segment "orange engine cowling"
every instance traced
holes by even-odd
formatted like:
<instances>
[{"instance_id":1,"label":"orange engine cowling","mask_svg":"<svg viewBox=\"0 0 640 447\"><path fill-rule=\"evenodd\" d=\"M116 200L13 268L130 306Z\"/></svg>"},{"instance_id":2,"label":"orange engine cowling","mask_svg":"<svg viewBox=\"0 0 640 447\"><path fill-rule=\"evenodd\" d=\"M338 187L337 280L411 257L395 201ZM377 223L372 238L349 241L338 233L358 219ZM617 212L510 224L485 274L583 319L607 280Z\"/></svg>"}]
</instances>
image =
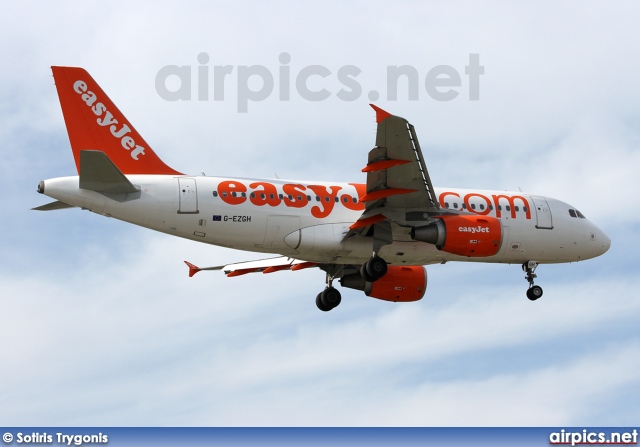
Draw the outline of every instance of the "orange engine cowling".
<instances>
[{"instance_id":1,"label":"orange engine cowling","mask_svg":"<svg viewBox=\"0 0 640 447\"><path fill-rule=\"evenodd\" d=\"M388 266L387 272L383 277L372 283L364 280L359 273L347 275L340 279L340 283L344 287L352 288L358 290L363 290L367 296L387 301L404 302L418 301L424 296L427 285L427 276L426 269L421 266Z\"/></svg>"},{"instance_id":2,"label":"orange engine cowling","mask_svg":"<svg viewBox=\"0 0 640 447\"><path fill-rule=\"evenodd\" d=\"M412 239L433 244L440 250L457 255L471 257L486 257L495 255L499 251L502 240L502 226L500 220L493 217L468 215L446 215L437 217L435 222L425 226L413 228L411 232Z\"/></svg>"}]
</instances>

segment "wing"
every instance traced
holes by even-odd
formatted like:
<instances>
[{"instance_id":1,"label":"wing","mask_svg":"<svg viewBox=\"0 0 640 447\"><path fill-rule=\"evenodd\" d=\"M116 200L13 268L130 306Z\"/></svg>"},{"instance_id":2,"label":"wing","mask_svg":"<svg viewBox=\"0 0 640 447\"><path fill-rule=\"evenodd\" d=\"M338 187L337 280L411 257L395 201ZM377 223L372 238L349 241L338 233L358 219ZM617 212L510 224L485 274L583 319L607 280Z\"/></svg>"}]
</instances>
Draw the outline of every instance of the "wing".
<instances>
[{"instance_id":1,"label":"wing","mask_svg":"<svg viewBox=\"0 0 640 447\"><path fill-rule=\"evenodd\" d=\"M361 171L367 173L366 194L359 199L365 203L365 210L361 218L352 225L350 229L363 231L370 226L386 220L402 224L412 220L422 220L427 216L442 213L432 185L413 125L403 118L394 116L372 104L376 114L377 127L376 146L369 153L367 166ZM411 216L420 216L417 219Z\"/></svg>"},{"instance_id":2,"label":"wing","mask_svg":"<svg viewBox=\"0 0 640 447\"><path fill-rule=\"evenodd\" d=\"M277 257L267 259L230 264L222 266L208 267L200 268L184 260L189 268L189 276L191 277L197 272L205 270L221 270L229 277L239 276L244 274L260 272L265 273L271 273L283 270L292 270L294 271L317 266L320 264L285 257Z\"/></svg>"}]
</instances>

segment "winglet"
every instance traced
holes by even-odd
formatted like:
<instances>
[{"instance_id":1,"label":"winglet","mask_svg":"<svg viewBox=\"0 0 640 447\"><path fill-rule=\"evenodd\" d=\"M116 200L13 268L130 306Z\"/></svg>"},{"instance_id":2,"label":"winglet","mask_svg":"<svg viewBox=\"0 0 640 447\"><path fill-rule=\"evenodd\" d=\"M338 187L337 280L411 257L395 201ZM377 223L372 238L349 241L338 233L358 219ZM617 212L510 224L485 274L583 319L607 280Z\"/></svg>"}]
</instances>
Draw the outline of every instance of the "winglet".
<instances>
[{"instance_id":1,"label":"winglet","mask_svg":"<svg viewBox=\"0 0 640 447\"><path fill-rule=\"evenodd\" d=\"M189 277L191 277L201 270L201 268L197 267L197 266L186 261L184 261L185 263L189 268Z\"/></svg>"},{"instance_id":2,"label":"winglet","mask_svg":"<svg viewBox=\"0 0 640 447\"><path fill-rule=\"evenodd\" d=\"M373 104L369 105L375 110L376 114L376 121L378 124L380 123L392 115L386 111L380 108Z\"/></svg>"}]
</instances>

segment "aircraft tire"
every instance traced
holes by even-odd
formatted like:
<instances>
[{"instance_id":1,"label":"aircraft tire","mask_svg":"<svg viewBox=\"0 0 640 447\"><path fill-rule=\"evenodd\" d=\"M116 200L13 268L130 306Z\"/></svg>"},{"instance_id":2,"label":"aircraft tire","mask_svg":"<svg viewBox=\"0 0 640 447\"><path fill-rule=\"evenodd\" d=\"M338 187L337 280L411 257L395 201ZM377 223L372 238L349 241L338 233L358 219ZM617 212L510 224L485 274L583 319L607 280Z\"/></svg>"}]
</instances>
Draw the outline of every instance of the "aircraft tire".
<instances>
[{"instance_id":1,"label":"aircraft tire","mask_svg":"<svg viewBox=\"0 0 640 447\"><path fill-rule=\"evenodd\" d=\"M387 270L387 263L381 257L377 256L372 256L366 264L366 270L370 277L374 278L374 281L380 279L386 274Z\"/></svg>"},{"instance_id":2,"label":"aircraft tire","mask_svg":"<svg viewBox=\"0 0 640 447\"><path fill-rule=\"evenodd\" d=\"M367 263L363 263L360 269L360 274L365 281L368 282L373 282L378 278L375 278L370 275L369 274L367 270Z\"/></svg>"},{"instance_id":3,"label":"aircraft tire","mask_svg":"<svg viewBox=\"0 0 640 447\"><path fill-rule=\"evenodd\" d=\"M538 299L543 295L543 291L541 287L539 286L534 285L527 290L527 296L529 300L534 301Z\"/></svg>"},{"instance_id":4,"label":"aircraft tire","mask_svg":"<svg viewBox=\"0 0 640 447\"><path fill-rule=\"evenodd\" d=\"M322 293L319 293L316 298L316 304L319 310L326 312L330 310L331 310L331 308L327 308L322 301Z\"/></svg>"},{"instance_id":5,"label":"aircraft tire","mask_svg":"<svg viewBox=\"0 0 640 447\"><path fill-rule=\"evenodd\" d=\"M341 302L341 295L339 291L333 287L327 287L320 295L320 300L324 307L330 310L338 306Z\"/></svg>"}]
</instances>

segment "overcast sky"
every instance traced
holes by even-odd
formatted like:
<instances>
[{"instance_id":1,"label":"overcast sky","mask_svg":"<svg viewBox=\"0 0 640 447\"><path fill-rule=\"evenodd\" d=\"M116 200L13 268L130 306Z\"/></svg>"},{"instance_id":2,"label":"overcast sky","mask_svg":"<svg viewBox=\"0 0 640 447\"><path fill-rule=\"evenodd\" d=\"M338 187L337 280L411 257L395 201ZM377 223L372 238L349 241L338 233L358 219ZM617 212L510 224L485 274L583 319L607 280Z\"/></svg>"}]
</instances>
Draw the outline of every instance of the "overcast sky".
<instances>
[{"instance_id":1,"label":"overcast sky","mask_svg":"<svg viewBox=\"0 0 640 447\"><path fill-rule=\"evenodd\" d=\"M3 184L0 249L0 420L3 425L135 425L330 426L635 425L640 418L640 316L638 170L640 163L640 55L640 5L635 2L320 2L111 2L3 2L0 17L0 128ZM227 278L219 272L203 272L189 279L183 259L205 266L264 257L178 239L76 209L47 212L29 211L49 200L35 191L39 180L76 174L50 68L53 64L85 67L168 165L191 174L364 182L361 170L375 139L375 113L367 106L371 90L379 92L379 106L414 123L435 186L517 190L554 197L574 205L612 237L612 247L603 257L579 263L539 267L537 274L545 296L534 304L524 297L527 285L519 265L446 264L428 267L429 287L422 302L399 304L369 299L359 292L344 288L342 305L330 313L319 312L313 300L324 285L324 273L314 270ZM165 101L156 89L156 76L167 65L192 67L191 101ZM274 92L239 112L243 91L240 67L260 65L274 77ZM461 76L455 100L433 100L424 84L430 69L445 64ZM409 100L406 81L400 82L395 102L387 97L387 67L409 65L419 76L418 100ZM323 65L331 74L310 79L310 89L330 91L326 100L309 102L296 90L295 78L305 67ZM338 98L340 68L356 66L361 94L349 102ZM472 53L480 55L479 100L471 101L470 76L464 74ZM214 66L233 66L224 88L224 100L214 101ZM199 101L198 66L208 67L209 101ZM279 100L281 85L290 88L290 100ZM209 63L198 63L200 53L208 54ZM288 66L290 81L279 75ZM165 85L176 89L175 76Z\"/></svg>"}]
</instances>

